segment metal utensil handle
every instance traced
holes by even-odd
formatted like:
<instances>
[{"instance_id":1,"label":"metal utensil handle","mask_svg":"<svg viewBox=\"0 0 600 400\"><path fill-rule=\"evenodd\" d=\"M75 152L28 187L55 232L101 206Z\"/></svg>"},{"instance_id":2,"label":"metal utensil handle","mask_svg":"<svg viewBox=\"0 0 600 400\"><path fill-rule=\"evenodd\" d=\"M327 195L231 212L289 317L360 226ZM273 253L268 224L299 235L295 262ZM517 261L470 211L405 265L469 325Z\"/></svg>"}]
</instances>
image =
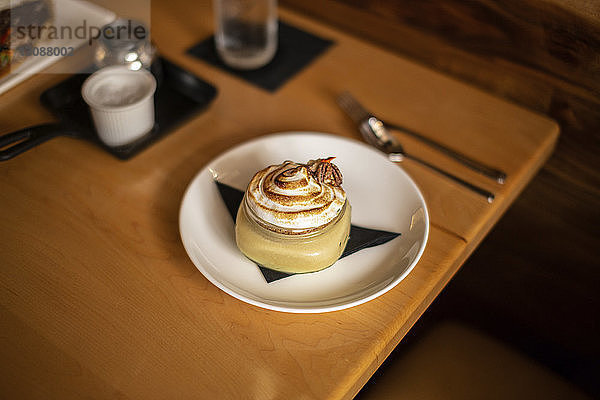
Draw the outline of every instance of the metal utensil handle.
<instances>
[{"instance_id":1,"label":"metal utensil handle","mask_svg":"<svg viewBox=\"0 0 600 400\"><path fill-rule=\"evenodd\" d=\"M498 183L503 184L506 179L506 173L497 169L486 165L463 154L453 150L440 143L422 135L419 133L398 125L392 123L384 122L384 124L388 127L399 131L405 133L418 139L439 151L453 158L473 170L479 173L489 177L497 181Z\"/></svg>"},{"instance_id":2,"label":"metal utensil handle","mask_svg":"<svg viewBox=\"0 0 600 400\"><path fill-rule=\"evenodd\" d=\"M423 165L456 182L478 194L483 196L487 199L488 203L492 203L495 199L495 195L489 191L486 190L468 182L450 173L443 170L438 167L433 165L426 161L414 156L406 154L403 154L405 158L407 158L417 162Z\"/></svg>"}]
</instances>

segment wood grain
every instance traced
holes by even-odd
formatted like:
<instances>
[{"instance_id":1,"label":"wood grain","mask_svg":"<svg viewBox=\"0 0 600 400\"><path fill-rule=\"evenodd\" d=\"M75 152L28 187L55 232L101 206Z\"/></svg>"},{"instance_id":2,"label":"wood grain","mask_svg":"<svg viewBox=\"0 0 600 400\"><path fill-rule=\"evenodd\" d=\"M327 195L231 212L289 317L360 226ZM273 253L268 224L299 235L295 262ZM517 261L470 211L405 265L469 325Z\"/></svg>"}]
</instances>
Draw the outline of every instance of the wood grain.
<instances>
[{"instance_id":1,"label":"wood grain","mask_svg":"<svg viewBox=\"0 0 600 400\"><path fill-rule=\"evenodd\" d=\"M153 37L163 54L219 86L219 96L209 109L130 161L118 161L90 144L66 138L55 139L0 166L0 300L3 322L2 352L14 361L22 350L25 356L12 386L2 385L6 393L26 394L46 386L50 397L77 398L81 393L100 398L300 398L305 399L352 398L420 316L548 158L558 137L558 127L554 122L283 8L280 15L287 21L335 41L336 45L273 95L185 54L187 48L212 32L208 5L195 3L193 14L185 1L154 2ZM414 127L507 171L510 178L504 187L491 183L407 140L410 150L499 193L492 206L467 191L409 162L404 167L422 188L431 213L432 227L427 248L419 264L401 284L376 300L348 310L316 315L298 315L267 311L241 302L220 291L201 275L187 257L179 238L178 215L180 200L189 181L212 158L236 144L265 133L292 130L322 131L359 139L355 128L334 103L335 95L347 88L368 105L384 113L404 109ZM59 78L40 75L6 93L0 106L2 132L50 119L35 99ZM59 362L36 362L36 354L55 354ZM65 388L65 379L50 379L54 375L76 375ZM22 336L21 351L11 347Z\"/></svg>"},{"instance_id":2,"label":"wood grain","mask_svg":"<svg viewBox=\"0 0 600 400\"><path fill-rule=\"evenodd\" d=\"M287 4L389 48L407 55L428 65L534 109L547 113L555 102L567 104L581 122L589 117L580 103L594 104L597 111L600 100L599 72L600 58L600 7L597 2L573 1L568 2L541 0L524 1L512 0L493 1L481 0L467 2L430 0L418 2L394 1L325 0L319 4L294 0L283 0Z\"/></svg>"},{"instance_id":3,"label":"wood grain","mask_svg":"<svg viewBox=\"0 0 600 400\"><path fill-rule=\"evenodd\" d=\"M556 1L480 0L466 3L456 0L445 1L431 0L417 2L363 1L348 0L346 3L371 13L383 19L392 20L443 37L446 42L467 52L481 55L488 59L504 59L539 70L581 87L587 87L597 94L600 88L597 78L600 62L599 54L600 48L600 4L589 2L586 8L574 8L574 1L570 4Z\"/></svg>"},{"instance_id":4,"label":"wood grain","mask_svg":"<svg viewBox=\"0 0 600 400\"><path fill-rule=\"evenodd\" d=\"M562 128L556 150L542 171L504 217L499 227L493 231L446 292L450 300L441 302L437 315L453 314L457 308L464 309L469 321L490 331L546 364L598 397L600 390L597 380L599 320L593 317L600 305L600 298L594 289L598 284L596 248L600 215L600 93L598 89L600 53L600 3L596 1L570 0L490 1L380 1L326 0L318 3L283 0L289 5L424 64L556 119ZM386 118L409 119L400 109ZM498 285L483 287L481 282L497 281ZM524 325L528 328L518 332L509 327Z\"/></svg>"},{"instance_id":5,"label":"wood grain","mask_svg":"<svg viewBox=\"0 0 600 400\"><path fill-rule=\"evenodd\" d=\"M600 110L600 7L599 2L539 0L525 2L512 0L494 1L481 0L468 2L431 0L419 2L332 0L316 3L283 0L288 4L313 16L323 19L359 36L366 38L425 64L556 119L563 129L558 151L548 165L547 172L564 185L571 186L580 197L576 202L578 207L592 211L587 200L592 196L598 199L600 179L596 166L600 160Z\"/></svg>"}]
</instances>

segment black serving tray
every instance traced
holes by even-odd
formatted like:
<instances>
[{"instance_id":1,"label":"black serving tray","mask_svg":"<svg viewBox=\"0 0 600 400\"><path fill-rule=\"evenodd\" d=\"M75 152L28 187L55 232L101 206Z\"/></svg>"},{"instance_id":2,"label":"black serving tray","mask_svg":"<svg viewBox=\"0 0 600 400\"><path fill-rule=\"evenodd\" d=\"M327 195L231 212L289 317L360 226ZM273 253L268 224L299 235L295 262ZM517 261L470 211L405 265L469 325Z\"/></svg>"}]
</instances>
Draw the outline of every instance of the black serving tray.
<instances>
[{"instance_id":1,"label":"black serving tray","mask_svg":"<svg viewBox=\"0 0 600 400\"><path fill-rule=\"evenodd\" d=\"M129 159L167 134L180 124L209 105L218 92L214 86L167 60L161 57L152 64L151 71L157 79L157 89L154 97L155 107L155 125L150 132L134 142L120 147L110 147L101 142L96 133L89 110L81 95L81 85L90 74L75 74L43 92L40 98L42 105L53 113L59 119L58 123L33 126L0 136L0 157L0 161L8 160L54 137L66 136L88 140L118 158L124 160Z\"/></svg>"}]
</instances>

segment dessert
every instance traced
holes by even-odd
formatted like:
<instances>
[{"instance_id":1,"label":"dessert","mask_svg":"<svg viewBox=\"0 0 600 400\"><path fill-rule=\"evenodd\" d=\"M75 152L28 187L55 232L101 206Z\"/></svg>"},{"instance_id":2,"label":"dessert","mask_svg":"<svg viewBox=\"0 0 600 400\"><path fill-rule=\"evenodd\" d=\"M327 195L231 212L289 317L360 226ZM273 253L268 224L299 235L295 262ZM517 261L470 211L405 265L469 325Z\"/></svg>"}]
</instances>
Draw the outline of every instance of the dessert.
<instances>
[{"instance_id":1,"label":"dessert","mask_svg":"<svg viewBox=\"0 0 600 400\"><path fill-rule=\"evenodd\" d=\"M330 266L342 255L350 233L351 207L342 188L342 175L337 167L330 161L334 158L310 160L306 165L287 161L277 165L272 165L256 173L250 181L239 209L236 221L236 241L239 248L248 258L265 267L288 273L300 273L317 271Z\"/></svg>"},{"instance_id":2,"label":"dessert","mask_svg":"<svg viewBox=\"0 0 600 400\"><path fill-rule=\"evenodd\" d=\"M11 71L11 67L32 55L32 47L45 38L48 34L48 25L52 22L53 16L53 3L49 0L0 0L0 77Z\"/></svg>"}]
</instances>

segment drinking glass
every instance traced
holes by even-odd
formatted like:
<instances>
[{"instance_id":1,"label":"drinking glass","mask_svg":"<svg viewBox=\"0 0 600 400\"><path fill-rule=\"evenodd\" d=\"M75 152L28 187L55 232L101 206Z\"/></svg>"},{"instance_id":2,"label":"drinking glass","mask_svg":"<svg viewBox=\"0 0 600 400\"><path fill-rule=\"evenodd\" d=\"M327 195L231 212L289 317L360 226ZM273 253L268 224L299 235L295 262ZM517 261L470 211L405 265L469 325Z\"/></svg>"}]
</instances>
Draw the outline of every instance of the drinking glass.
<instances>
[{"instance_id":1,"label":"drinking glass","mask_svg":"<svg viewBox=\"0 0 600 400\"><path fill-rule=\"evenodd\" d=\"M277 33L278 29L277 12L277 0L214 0L215 23L216 27L215 40L216 49L223 62L234 69L254 69L262 67L272 60L277 48Z\"/></svg>"}]
</instances>

